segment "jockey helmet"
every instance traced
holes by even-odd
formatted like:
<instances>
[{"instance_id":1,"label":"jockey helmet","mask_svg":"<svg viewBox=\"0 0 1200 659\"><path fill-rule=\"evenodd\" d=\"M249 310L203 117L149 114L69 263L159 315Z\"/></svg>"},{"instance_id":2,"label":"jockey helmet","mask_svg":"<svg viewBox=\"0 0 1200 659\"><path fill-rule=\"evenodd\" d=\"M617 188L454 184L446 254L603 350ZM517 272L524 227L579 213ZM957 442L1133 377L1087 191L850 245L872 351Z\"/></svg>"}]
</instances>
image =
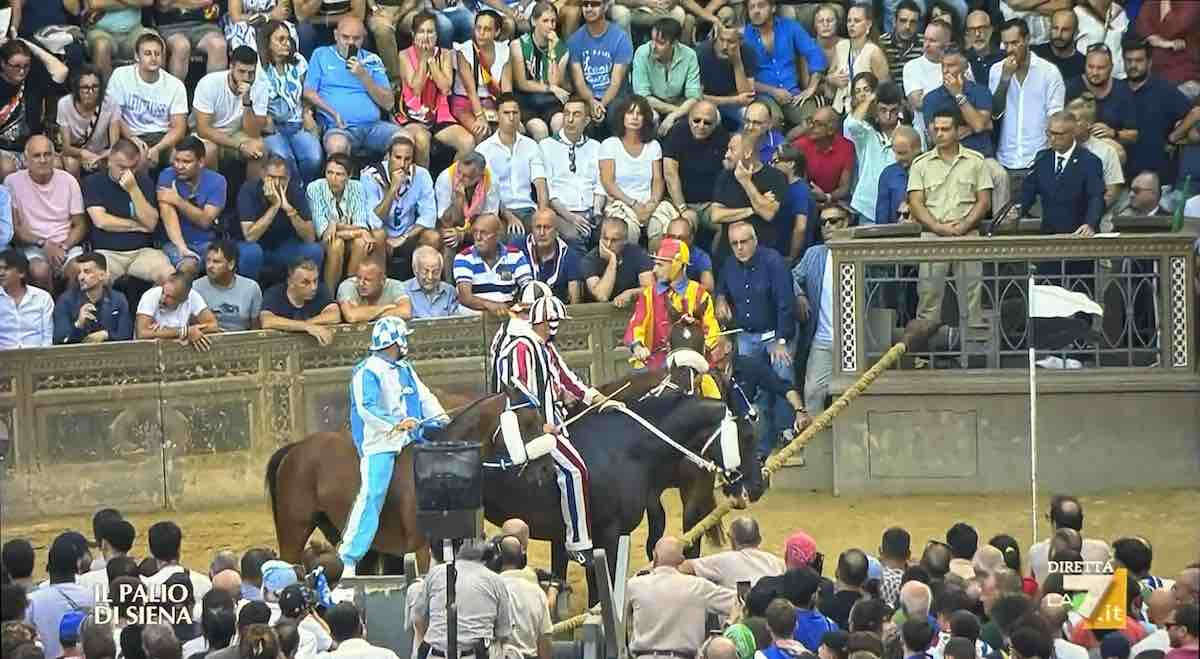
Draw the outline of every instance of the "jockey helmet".
<instances>
[{"instance_id":1,"label":"jockey helmet","mask_svg":"<svg viewBox=\"0 0 1200 659\"><path fill-rule=\"evenodd\" d=\"M543 322L548 323L551 335L556 334L560 321L566 319L570 319L562 302L552 294L538 299L531 307L529 325L536 325Z\"/></svg>"},{"instance_id":2,"label":"jockey helmet","mask_svg":"<svg viewBox=\"0 0 1200 659\"><path fill-rule=\"evenodd\" d=\"M534 302L546 296L553 296L553 293L549 286L543 282L534 279L530 281L521 289L518 301L513 305L512 310L518 313L530 310Z\"/></svg>"},{"instance_id":3,"label":"jockey helmet","mask_svg":"<svg viewBox=\"0 0 1200 659\"><path fill-rule=\"evenodd\" d=\"M655 261L671 263L668 270L670 280L674 281L685 271L690 260L690 251L686 243L673 238L666 238L661 242L658 250L654 257Z\"/></svg>"},{"instance_id":4,"label":"jockey helmet","mask_svg":"<svg viewBox=\"0 0 1200 659\"><path fill-rule=\"evenodd\" d=\"M386 349L394 344L399 346L402 357L407 353L407 336L413 332L402 319L388 316L381 319L374 324L370 349L372 351L378 351Z\"/></svg>"}]
</instances>

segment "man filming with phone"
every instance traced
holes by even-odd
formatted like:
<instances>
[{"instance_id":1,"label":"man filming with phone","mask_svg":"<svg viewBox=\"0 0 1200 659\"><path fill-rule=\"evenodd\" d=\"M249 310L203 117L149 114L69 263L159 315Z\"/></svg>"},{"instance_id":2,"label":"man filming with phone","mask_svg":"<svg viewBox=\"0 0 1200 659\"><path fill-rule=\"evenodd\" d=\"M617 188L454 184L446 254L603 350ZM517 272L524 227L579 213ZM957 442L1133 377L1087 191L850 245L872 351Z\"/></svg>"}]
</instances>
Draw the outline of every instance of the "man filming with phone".
<instances>
[{"instance_id":1,"label":"man filming with phone","mask_svg":"<svg viewBox=\"0 0 1200 659\"><path fill-rule=\"evenodd\" d=\"M381 111L391 113L395 101L386 70L379 56L362 48L365 37L365 28L362 21L353 15L346 15L339 21L334 33L335 44L315 49L309 65L303 98L317 108L317 120L323 132L323 145L327 156L337 153L352 155L369 155L374 159L381 158L391 138L402 129L394 123L382 119Z\"/></svg>"},{"instance_id":2,"label":"man filming with phone","mask_svg":"<svg viewBox=\"0 0 1200 659\"><path fill-rule=\"evenodd\" d=\"M748 583L747 592L761 577L781 575L787 570L784 561L778 556L759 549L762 539L758 523L752 517L739 517L730 524L730 533L732 550L685 561L679 568L681 573L697 575L726 588L736 589L741 584Z\"/></svg>"}]
</instances>

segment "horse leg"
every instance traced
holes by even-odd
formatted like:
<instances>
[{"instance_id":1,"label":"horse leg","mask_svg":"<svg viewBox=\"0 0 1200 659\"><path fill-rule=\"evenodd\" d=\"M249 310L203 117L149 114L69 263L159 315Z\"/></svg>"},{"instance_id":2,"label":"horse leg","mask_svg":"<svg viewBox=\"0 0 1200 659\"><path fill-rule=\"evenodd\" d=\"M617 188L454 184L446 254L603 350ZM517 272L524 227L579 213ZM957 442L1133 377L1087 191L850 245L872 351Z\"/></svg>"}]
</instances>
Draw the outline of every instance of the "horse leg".
<instances>
[{"instance_id":1,"label":"horse leg","mask_svg":"<svg viewBox=\"0 0 1200 659\"><path fill-rule=\"evenodd\" d=\"M645 548L647 559L653 562L653 548L665 533L666 521L666 512L661 500L662 490L650 492L646 505L646 517L648 529L647 539Z\"/></svg>"},{"instance_id":2,"label":"horse leg","mask_svg":"<svg viewBox=\"0 0 1200 659\"><path fill-rule=\"evenodd\" d=\"M551 572L557 578L565 581L567 575L568 559L564 541L551 541Z\"/></svg>"},{"instance_id":3,"label":"horse leg","mask_svg":"<svg viewBox=\"0 0 1200 659\"><path fill-rule=\"evenodd\" d=\"M701 477L693 481L680 489L680 493L683 511L683 527L685 532L691 529L717 507L712 487L712 480ZM711 544L718 545L723 544L723 531L720 522L705 534ZM701 554L701 544L699 540L684 551L686 558L698 558Z\"/></svg>"}]
</instances>

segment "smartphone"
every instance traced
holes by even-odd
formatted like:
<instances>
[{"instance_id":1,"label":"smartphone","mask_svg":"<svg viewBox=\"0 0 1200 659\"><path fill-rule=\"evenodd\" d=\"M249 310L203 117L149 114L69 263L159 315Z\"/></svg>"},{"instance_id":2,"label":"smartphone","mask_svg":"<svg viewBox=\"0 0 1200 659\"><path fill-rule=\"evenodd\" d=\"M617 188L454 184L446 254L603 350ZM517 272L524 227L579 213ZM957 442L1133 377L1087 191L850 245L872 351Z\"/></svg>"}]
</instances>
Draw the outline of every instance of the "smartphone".
<instances>
[{"instance_id":1,"label":"smartphone","mask_svg":"<svg viewBox=\"0 0 1200 659\"><path fill-rule=\"evenodd\" d=\"M357 57L359 50L358 45L349 45L347 53L347 60L352 59Z\"/></svg>"},{"instance_id":2,"label":"smartphone","mask_svg":"<svg viewBox=\"0 0 1200 659\"><path fill-rule=\"evenodd\" d=\"M737 582L737 596L739 601L744 603L751 589L751 582L747 580Z\"/></svg>"}]
</instances>

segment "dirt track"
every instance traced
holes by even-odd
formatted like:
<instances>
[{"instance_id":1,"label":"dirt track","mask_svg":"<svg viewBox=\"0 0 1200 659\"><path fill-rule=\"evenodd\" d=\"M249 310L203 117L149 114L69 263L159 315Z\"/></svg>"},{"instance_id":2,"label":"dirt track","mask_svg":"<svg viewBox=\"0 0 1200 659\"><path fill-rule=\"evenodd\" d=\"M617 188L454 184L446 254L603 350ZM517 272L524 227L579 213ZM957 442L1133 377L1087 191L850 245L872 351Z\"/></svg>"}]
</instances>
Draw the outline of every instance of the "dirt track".
<instances>
[{"instance_id":1,"label":"dirt track","mask_svg":"<svg viewBox=\"0 0 1200 659\"><path fill-rule=\"evenodd\" d=\"M956 521L967 521L976 527L983 542L997 533L1010 533L1027 548L1032 535L1029 496L888 497L884 498L835 497L825 494L779 491L770 493L750 510L762 527L765 548L780 552L785 538L792 530L803 529L814 536L830 567L840 551L853 546L876 552L882 530L893 525L905 526L913 537L913 553L919 555L929 538L944 538L945 530ZM1127 534L1148 537L1154 548L1154 574L1173 578L1184 565L1200 559L1200 489L1183 490L1111 494L1084 498L1086 536L1112 540ZM148 555L144 531L157 520L174 519L184 531L183 560L191 568L206 571L213 552L224 548L240 552L254 546L275 546L275 537L266 502L230 508L128 515L139 534L133 552L139 557ZM36 570L44 574L47 546L63 530L76 529L91 537L90 516L52 518L38 523L3 524L0 540L27 536L38 550ZM680 533L679 501L672 493L664 497L668 512L668 533ZM633 535L633 570L647 563L643 549L646 531L644 523ZM530 565L545 566L549 561L549 546L536 541L531 548ZM1039 511L1039 538L1048 533L1044 501ZM571 578L581 595L580 570L572 566Z\"/></svg>"}]
</instances>

